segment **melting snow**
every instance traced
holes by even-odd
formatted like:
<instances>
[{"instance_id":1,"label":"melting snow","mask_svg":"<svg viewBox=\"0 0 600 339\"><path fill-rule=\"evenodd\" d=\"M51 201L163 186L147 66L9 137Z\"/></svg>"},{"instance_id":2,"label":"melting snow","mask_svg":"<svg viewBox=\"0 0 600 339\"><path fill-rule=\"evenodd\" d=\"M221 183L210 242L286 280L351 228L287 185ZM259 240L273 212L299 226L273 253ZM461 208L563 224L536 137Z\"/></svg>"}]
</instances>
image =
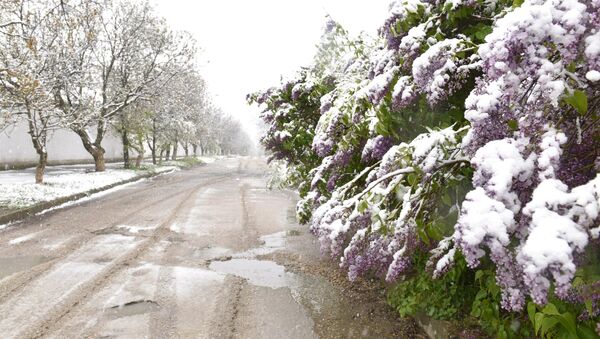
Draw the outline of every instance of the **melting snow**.
<instances>
[{"instance_id":1,"label":"melting snow","mask_svg":"<svg viewBox=\"0 0 600 339\"><path fill-rule=\"evenodd\" d=\"M19 237L11 240L9 242L10 245L14 245L22 243L32 239L40 232L36 232L34 233L28 234L24 236Z\"/></svg>"},{"instance_id":2,"label":"melting snow","mask_svg":"<svg viewBox=\"0 0 600 339\"><path fill-rule=\"evenodd\" d=\"M109 164L106 172L93 172L93 165L49 166L46 172L43 185L35 184L34 179L34 169L0 171L0 207L17 208L25 207L44 202L99 188L133 178L144 172L119 169L120 164ZM161 172L173 171L174 167L160 167L155 170Z\"/></svg>"}]
</instances>

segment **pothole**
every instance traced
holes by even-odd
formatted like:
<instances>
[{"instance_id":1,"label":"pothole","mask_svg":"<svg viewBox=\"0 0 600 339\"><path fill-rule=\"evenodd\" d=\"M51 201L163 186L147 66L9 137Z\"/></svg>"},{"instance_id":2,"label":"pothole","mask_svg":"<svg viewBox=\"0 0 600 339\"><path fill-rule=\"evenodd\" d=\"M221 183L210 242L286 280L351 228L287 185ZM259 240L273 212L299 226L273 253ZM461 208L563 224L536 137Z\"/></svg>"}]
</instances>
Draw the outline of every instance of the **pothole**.
<instances>
[{"instance_id":1,"label":"pothole","mask_svg":"<svg viewBox=\"0 0 600 339\"><path fill-rule=\"evenodd\" d=\"M17 257L8 257L0 258L0 279L18 272L26 270L43 263L49 261L51 258L43 256L21 256Z\"/></svg>"},{"instance_id":2,"label":"pothole","mask_svg":"<svg viewBox=\"0 0 600 339\"><path fill-rule=\"evenodd\" d=\"M214 261L210 263L209 268L214 271L237 276L246 279L251 284L257 286L273 288L291 287L294 283L296 279L294 273L286 272L284 267L271 261L265 261L250 259L233 259L226 261Z\"/></svg>"},{"instance_id":3,"label":"pothole","mask_svg":"<svg viewBox=\"0 0 600 339\"><path fill-rule=\"evenodd\" d=\"M155 301L149 300L136 300L121 305L117 305L112 307L105 312L107 316L115 318L119 318L131 316L148 313L158 310L160 307Z\"/></svg>"}]
</instances>

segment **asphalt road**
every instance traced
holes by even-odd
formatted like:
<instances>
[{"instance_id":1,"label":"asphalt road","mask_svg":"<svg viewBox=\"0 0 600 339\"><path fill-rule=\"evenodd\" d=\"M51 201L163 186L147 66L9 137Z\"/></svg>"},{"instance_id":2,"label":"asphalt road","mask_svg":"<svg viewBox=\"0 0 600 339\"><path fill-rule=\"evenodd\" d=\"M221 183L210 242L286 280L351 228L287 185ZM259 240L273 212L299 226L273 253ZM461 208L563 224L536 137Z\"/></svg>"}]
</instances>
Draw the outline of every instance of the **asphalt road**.
<instances>
[{"instance_id":1,"label":"asphalt road","mask_svg":"<svg viewBox=\"0 0 600 339\"><path fill-rule=\"evenodd\" d=\"M394 312L387 307L381 286L373 282L349 283L335 265L321 256L312 236L294 221L295 196L292 192L267 190L268 173L263 158L228 158L213 163L144 181L75 205L34 217L0 232L0 338L48 337L53 338L373 338L416 337L421 335L411 321L398 319Z\"/></svg>"}]
</instances>

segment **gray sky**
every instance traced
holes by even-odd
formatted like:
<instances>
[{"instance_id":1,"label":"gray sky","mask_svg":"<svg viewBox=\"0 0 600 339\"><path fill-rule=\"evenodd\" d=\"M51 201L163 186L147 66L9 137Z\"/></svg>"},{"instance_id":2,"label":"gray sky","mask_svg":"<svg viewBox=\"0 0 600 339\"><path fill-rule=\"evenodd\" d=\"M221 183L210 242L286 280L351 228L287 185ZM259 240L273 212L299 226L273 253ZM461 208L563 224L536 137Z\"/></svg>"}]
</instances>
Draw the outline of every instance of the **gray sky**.
<instances>
[{"instance_id":1,"label":"gray sky","mask_svg":"<svg viewBox=\"0 0 600 339\"><path fill-rule=\"evenodd\" d=\"M226 112L238 118L245 125L252 136L257 137L256 127L258 110L247 105L245 99L246 94L279 84L280 76L292 75L300 66L308 65L315 51L314 46L318 42L327 13L340 23L352 34L358 34L361 30L375 34L376 30L385 18L390 0L217 0L152 0L156 5L159 14L165 17L174 29L189 31L194 35L202 49L199 58L200 72L205 78L215 101Z\"/></svg>"}]
</instances>

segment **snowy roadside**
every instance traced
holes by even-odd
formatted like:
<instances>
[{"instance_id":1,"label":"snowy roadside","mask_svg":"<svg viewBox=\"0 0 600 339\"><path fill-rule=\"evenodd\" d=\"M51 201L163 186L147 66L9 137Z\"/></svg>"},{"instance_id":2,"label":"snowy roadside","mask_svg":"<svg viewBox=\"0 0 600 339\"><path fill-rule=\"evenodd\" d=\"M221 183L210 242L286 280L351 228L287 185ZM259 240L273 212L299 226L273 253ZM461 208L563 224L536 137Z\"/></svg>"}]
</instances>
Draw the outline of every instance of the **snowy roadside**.
<instances>
[{"instance_id":1,"label":"snowy roadside","mask_svg":"<svg viewBox=\"0 0 600 339\"><path fill-rule=\"evenodd\" d=\"M55 207L70 201L78 200L86 196L157 175L171 172L200 163L211 162L210 158L194 160L170 161L159 167L144 163L140 169L130 170L123 169L121 164L108 164L105 172L93 172L93 165L79 165L49 166L46 172L43 185L34 184L34 169L0 171L0 224L20 219L25 216L37 213L49 208Z\"/></svg>"}]
</instances>

